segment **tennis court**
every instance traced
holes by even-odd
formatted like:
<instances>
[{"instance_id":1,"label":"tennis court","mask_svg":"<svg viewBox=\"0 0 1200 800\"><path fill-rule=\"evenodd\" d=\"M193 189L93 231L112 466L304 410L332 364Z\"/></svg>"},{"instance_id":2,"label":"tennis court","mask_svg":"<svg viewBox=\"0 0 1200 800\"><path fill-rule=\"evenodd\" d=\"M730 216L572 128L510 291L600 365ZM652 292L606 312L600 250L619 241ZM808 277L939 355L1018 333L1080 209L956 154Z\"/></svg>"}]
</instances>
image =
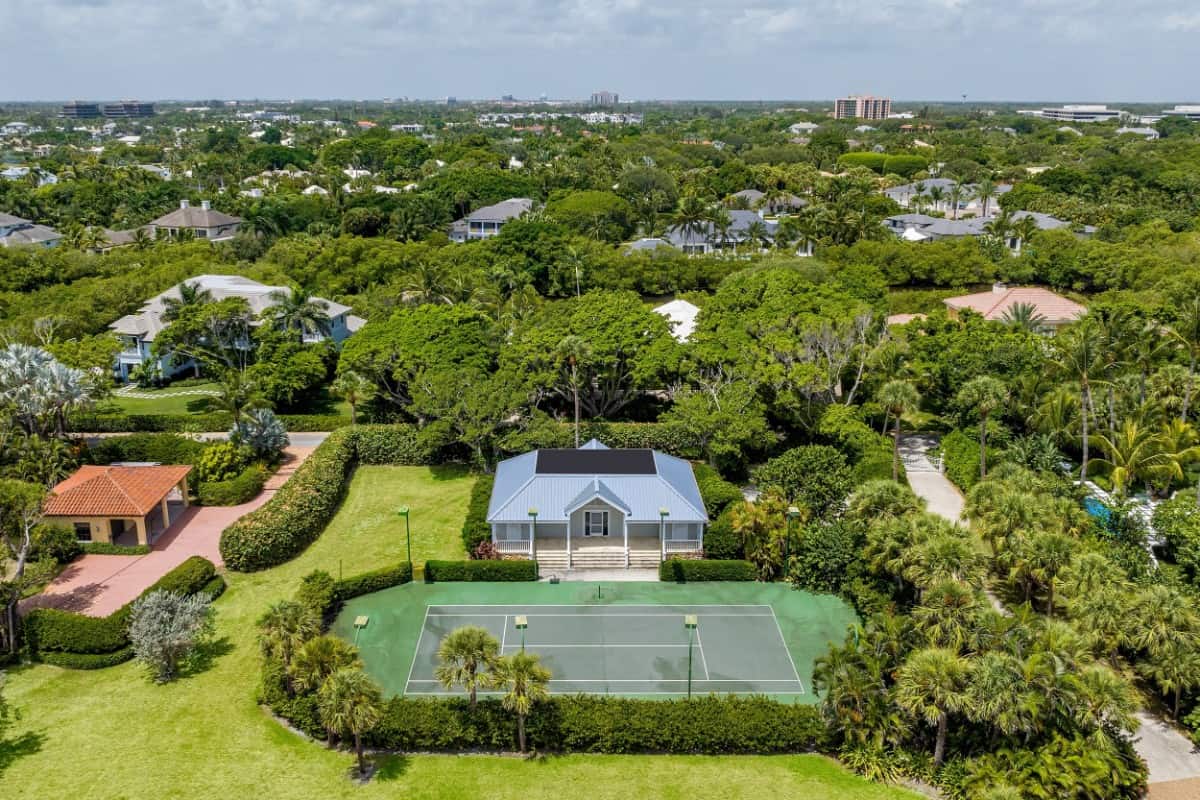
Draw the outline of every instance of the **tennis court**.
<instances>
[{"instance_id":1,"label":"tennis court","mask_svg":"<svg viewBox=\"0 0 1200 800\"><path fill-rule=\"evenodd\" d=\"M500 643L505 656L524 649L537 654L552 674L550 691L561 694L582 693L666 698L687 694L689 649L693 694L725 693L766 694L788 702L815 703L811 682L813 663L834 642L840 643L856 616L839 598L802 593L782 584L734 583L677 584L667 583L623 583L603 585L576 583L446 583L402 585L348 601L334 622L331 632L357 644L366 670L389 695L450 695L462 690L446 690L434 679L438 648L445 635L468 624L487 628ZM694 614L696 627L690 632L684 621ZM517 628L517 617L524 617L525 630Z\"/></svg>"},{"instance_id":2,"label":"tennis court","mask_svg":"<svg viewBox=\"0 0 1200 800\"><path fill-rule=\"evenodd\" d=\"M542 662L552 673L552 692L650 695L686 693L691 656L692 693L733 692L767 694L803 694L804 686L789 653L773 609L768 605L720 605L686 606L631 605L599 606L577 605L441 605L428 607L404 694L450 694L434 678L440 640L456 628L472 624L486 628L500 641L503 656L523 649L541 656ZM697 627L687 630L684 619L694 614ZM522 632L514 627L518 617L528 624Z\"/></svg>"}]
</instances>

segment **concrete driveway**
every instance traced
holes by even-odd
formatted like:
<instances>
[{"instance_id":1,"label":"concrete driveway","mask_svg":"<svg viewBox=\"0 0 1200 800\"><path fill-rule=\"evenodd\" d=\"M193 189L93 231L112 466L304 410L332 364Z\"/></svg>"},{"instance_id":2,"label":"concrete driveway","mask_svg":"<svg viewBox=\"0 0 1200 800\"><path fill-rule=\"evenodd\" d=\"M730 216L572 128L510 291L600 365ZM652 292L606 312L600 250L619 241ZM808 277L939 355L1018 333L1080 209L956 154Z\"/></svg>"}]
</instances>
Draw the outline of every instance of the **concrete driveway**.
<instances>
[{"instance_id":1,"label":"concrete driveway","mask_svg":"<svg viewBox=\"0 0 1200 800\"><path fill-rule=\"evenodd\" d=\"M53 607L94 616L107 616L133 600L165 574L191 556L198 555L210 560L219 568L223 567L219 546L221 532L236 520L266 503L315 448L292 445L285 449L282 466L266 483L263 490L256 498L242 505L225 507L207 507L193 506L187 509L154 544L150 553L142 556L86 555L73 562L40 594L27 599L21 606L22 611L35 607Z\"/></svg>"}]
</instances>

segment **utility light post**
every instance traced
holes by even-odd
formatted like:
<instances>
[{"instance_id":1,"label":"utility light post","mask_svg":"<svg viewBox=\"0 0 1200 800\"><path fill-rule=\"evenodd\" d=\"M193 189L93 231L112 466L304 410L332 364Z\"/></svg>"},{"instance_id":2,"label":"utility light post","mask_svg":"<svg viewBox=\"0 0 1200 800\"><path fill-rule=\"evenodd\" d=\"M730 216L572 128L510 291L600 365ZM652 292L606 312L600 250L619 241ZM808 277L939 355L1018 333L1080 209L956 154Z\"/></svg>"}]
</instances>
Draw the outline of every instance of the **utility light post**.
<instances>
[{"instance_id":1,"label":"utility light post","mask_svg":"<svg viewBox=\"0 0 1200 800\"><path fill-rule=\"evenodd\" d=\"M525 632L528 626L528 621L526 615L520 615L515 617L514 623L516 629L520 630L521 634L521 652L525 653Z\"/></svg>"},{"instance_id":2,"label":"utility light post","mask_svg":"<svg viewBox=\"0 0 1200 800\"><path fill-rule=\"evenodd\" d=\"M412 565L410 521L409 523L410 510L408 506L402 506L397 510L397 514L401 516L405 519L406 540L407 548L407 559L409 564Z\"/></svg>"},{"instance_id":3,"label":"utility light post","mask_svg":"<svg viewBox=\"0 0 1200 800\"><path fill-rule=\"evenodd\" d=\"M687 696L690 701L692 694L693 651L694 633L697 627L697 616L693 614L685 615L684 626L688 630L689 638L688 665Z\"/></svg>"}]
</instances>

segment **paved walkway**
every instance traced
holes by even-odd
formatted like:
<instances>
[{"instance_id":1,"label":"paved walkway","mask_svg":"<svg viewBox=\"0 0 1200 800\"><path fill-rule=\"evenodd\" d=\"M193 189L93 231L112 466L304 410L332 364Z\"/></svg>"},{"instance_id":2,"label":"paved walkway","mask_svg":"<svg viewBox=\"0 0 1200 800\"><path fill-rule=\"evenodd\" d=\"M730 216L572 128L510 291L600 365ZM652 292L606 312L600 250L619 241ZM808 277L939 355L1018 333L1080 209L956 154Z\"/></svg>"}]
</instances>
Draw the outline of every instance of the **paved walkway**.
<instances>
[{"instance_id":1,"label":"paved walkway","mask_svg":"<svg viewBox=\"0 0 1200 800\"><path fill-rule=\"evenodd\" d=\"M1149 767L1149 800L1200 800L1200 755L1189 739L1168 723L1143 711L1137 714L1139 727L1135 735L1135 749ZM906 465L908 480L915 493L926 500L928 510L958 524L964 524L961 518L964 502L961 493L945 476L934 470L924 453L936 446L936 439L924 436L902 437L900 450ZM1003 613L1009 613L994 595L988 591L988 596L994 606Z\"/></svg>"},{"instance_id":2,"label":"paved walkway","mask_svg":"<svg viewBox=\"0 0 1200 800\"><path fill-rule=\"evenodd\" d=\"M198 555L211 561L220 568L224 564L219 552L220 533L231 523L266 503L315 448L294 446L286 447L283 465L266 483L262 492L254 499L242 505L225 507L189 507L154 544L150 553L142 556L86 555L70 564L43 592L22 602L22 610L35 607L54 607L95 616L107 616L134 599L165 574L191 556Z\"/></svg>"}]
</instances>

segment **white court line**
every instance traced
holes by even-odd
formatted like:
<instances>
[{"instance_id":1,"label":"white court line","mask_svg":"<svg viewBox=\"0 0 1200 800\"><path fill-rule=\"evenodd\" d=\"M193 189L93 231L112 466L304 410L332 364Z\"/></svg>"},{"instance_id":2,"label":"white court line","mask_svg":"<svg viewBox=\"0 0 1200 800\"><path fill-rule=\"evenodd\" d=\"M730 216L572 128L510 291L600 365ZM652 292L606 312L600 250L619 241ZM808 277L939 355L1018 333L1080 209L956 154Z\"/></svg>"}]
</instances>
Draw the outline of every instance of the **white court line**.
<instances>
[{"instance_id":1,"label":"white court line","mask_svg":"<svg viewBox=\"0 0 1200 800\"><path fill-rule=\"evenodd\" d=\"M505 614L504 621L502 631L502 640L500 646L502 652L505 647L506 636L508 627L508 622L509 616Z\"/></svg>"},{"instance_id":2,"label":"white court line","mask_svg":"<svg viewBox=\"0 0 1200 800\"><path fill-rule=\"evenodd\" d=\"M709 673L700 634L700 629L698 625L695 627L697 643L699 645L701 662L704 670L705 680L709 680Z\"/></svg>"},{"instance_id":3,"label":"white court line","mask_svg":"<svg viewBox=\"0 0 1200 800\"><path fill-rule=\"evenodd\" d=\"M429 607L427 606L425 617L421 629L416 646L413 653L412 660L410 664L410 669L406 683L405 693L407 694L407 688L409 684L413 682L412 675L415 667L416 661L420 651L420 646L424 631L428 621L429 611Z\"/></svg>"},{"instance_id":4,"label":"white court line","mask_svg":"<svg viewBox=\"0 0 1200 800\"><path fill-rule=\"evenodd\" d=\"M526 642L527 649L560 648L599 648L603 649L612 648L648 648L652 649L673 648L687 648L688 644L643 644L639 643L633 644L605 643L563 644L558 643L542 644L530 643ZM514 648L519 646L514 644L507 647ZM502 648L507 646L502 643Z\"/></svg>"},{"instance_id":5,"label":"white court line","mask_svg":"<svg viewBox=\"0 0 1200 800\"><path fill-rule=\"evenodd\" d=\"M778 620L772 609L772 617L774 617L775 625L780 636L781 642L791 664L795 677L796 682L800 684L801 692L804 692L803 682L800 677L793 658L788 647Z\"/></svg>"},{"instance_id":6,"label":"white court line","mask_svg":"<svg viewBox=\"0 0 1200 800\"><path fill-rule=\"evenodd\" d=\"M623 691L605 692L609 696L659 696L686 697L686 691L671 692L657 691ZM766 696L796 696L803 693L781 691L777 692L768 692L757 691L753 692L738 692L738 694L750 694ZM405 696L420 696L443 697L454 694L450 692L405 692ZM480 691L477 696L503 696L502 692Z\"/></svg>"},{"instance_id":7,"label":"white court line","mask_svg":"<svg viewBox=\"0 0 1200 800\"><path fill-rule=\"evenodd\" d=\"M518 603L514 604L433 604L427 608L522 608L531 607L554 608L595 608L599 609L614 608L660 608L667 607L690 608L696 607L739 608L773 608L768 604L695 604L687 603L676 605L668 603L650 604L614 604L608 605L586 604L543 604Z\"/></svg>"},{"instance_id":8,"label":"white court line","mask_svg":"<svg viewBox=\"0 0 1200 800\"><path fill-rule=\"evenodd\" d=\"M529 613L527 617L542 618L559 618L563 617L580 619L597 618L669 618L676 619L685 615L676 613L671 614L629 613L603 614L565 614L543 613ZM445 617L454 618L492 618L507 617L512 615L472 613L431 613L428 617L439 618ZM771 614L724 614L715 612L696 614L700 617L769 618Z\"/></svg>"},{"instance_id":9,"label":"white court line","mask_svg":"<svg viewBox=\"0 0 1200 800\"><path fill-rule=\"evenodd\" d=\"M649 684L668 683L687 683L687 679L644 678L632 679L590 678L567 678L565 679L551 679L549 683L645 683ZM692 684L701 683L800 683L796 678L772 679L693 679ZM441 683L435 679L413 679L411 683Z\"/></svg>"}]
</instances>

